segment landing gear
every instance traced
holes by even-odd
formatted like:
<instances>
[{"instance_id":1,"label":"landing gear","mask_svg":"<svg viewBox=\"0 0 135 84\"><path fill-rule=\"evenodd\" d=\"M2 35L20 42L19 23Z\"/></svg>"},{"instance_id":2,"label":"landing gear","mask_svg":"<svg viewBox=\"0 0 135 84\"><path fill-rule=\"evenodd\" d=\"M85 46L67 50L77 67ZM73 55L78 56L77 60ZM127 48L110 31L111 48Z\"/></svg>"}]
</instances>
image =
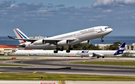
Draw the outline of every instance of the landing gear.
<instances>
[{"instance_id":1,"label":"landing gear","mask_svg":"<svg viewBox=\"0 0 135 84\"><path fill-rule=\"evenodd\" d=\"M57 47L55 51L54 49L54 53L58 53L59 48Z\"/></svg>"},{"instance_id":2,"label":"landing gear","mask_svg":"<svg viewBox=\"0 0 135 84\"><path fill-rule=\"evenodd\" d=\"M58 50L54 50L54 53L58 53Z\"/></svg>"},{"instance_id":3,"label":"landing gear","mask_svg":"<svg viewBox=\"0 0 135 84\"><path fill-rule=\"evenodd\" d=\"M70 50L66 50L67 53L70 53Z\"/></svg>"},{"instance_id":4,"label":"landing gear","mask_svg":"<svg viewBox=\"0 0 135 84\"><path fill-rule=\"evenodd\" d=\"M59 48L57 47L55 51L54 49L54 53L58 53L58 50L63 51L64 49L63 45L61 48Z\"/></svg>"},{"instance_id":5,"label":"landing gear","mask_svg":"<svg viewBox=\"0 0 135 84\"><path fill-rule=\"evenodd\" d=\"M68 53L70 53L70 50L72 50L71 46L69 44L68 50L65 51Z\"/></svg>"},{"instance_id":6,"label":"landing gear","mask_svg":"<svg viewBox=\"0 0 135 84\"><path fill-rule=\"evenodd\" d=\"M64 49L63 45L60 50L63 51Z\"/></svg>"},{"instance_id":7,"label":"landing gear","mask_svg":"<svg viewBox=\"0 0 135 84\"><path fill-rule=\"evenodd\" d=\"M104 39L103 35L101 38L101 42L104 42L103 37Z\"/></svg>"},{"instance_id":8,"label":"landing gear","mask_svg":"<svg viewBox=\"0 0 135 84\"><path fill-rule=\"evenodd\" d=\"M54 53L58 53L58 51L63 51L64 49L63 45L61 48L59 48L57 47L55 51L54 49ZM65 51L68 53L70 53L70 50L72 50L71 46L69 44L68 50Z\"/></svg>"},{"instance_id":9,"label":"landing gear","mask_svg":"<svg viewBox=\"0 0 135 84\"><path fill-rule=\"evenodd\" d=\"M104 58L104 56L101 57Z\"/></svg>"},{"instance_id":10,"label":"landing gear","mask_svg":"<svg viewBox=\"0 0 135 84\"><path fill-rule=\"evenodd\" d=\"M97 58L100 58L98 55ZM104 58L104 56L101 57Z\"/></svg>"}]
</instances>

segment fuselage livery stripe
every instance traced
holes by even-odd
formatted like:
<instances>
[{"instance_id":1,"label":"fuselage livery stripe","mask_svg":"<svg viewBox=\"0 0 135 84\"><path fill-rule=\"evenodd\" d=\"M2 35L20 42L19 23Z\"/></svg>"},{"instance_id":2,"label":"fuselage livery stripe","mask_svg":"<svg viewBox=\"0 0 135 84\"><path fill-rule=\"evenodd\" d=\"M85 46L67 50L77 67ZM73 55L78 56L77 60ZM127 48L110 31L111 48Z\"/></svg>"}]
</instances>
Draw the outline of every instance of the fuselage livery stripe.
<instances>
[{"instance_id":1,"label":"fuselage livery stripe","mask_svg":"<svg viewBox=\"0 0 135 84\"><path fill-rule=\"evenodd\" d=\"M94 32L95 32L99 33L96 31L91 31L93 32L89 32L76 35L67 37L60 38L63 39L73 37L82 35ZM100 33L101 33L101 32L100 31Z\"/></svg>"}]
</instances>

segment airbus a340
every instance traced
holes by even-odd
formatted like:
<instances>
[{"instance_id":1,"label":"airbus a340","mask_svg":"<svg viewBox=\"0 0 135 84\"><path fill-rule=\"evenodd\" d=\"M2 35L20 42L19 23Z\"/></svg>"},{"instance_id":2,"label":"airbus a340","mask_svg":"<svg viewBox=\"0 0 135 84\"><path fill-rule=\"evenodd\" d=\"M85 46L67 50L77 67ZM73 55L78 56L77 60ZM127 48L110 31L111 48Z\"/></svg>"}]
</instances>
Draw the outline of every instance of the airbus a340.
<instances>
[{"instance_id":1,"label":"airbus a340","mask_svg":"<svg viewBox=\"0 0 135 84\"><path fill-rule=\"evenodd\" d=\"M15 40L19 40L20 44L19 45L20 47L24 47L30 49L47 49L54 48L55 46L56 50L55 48L54 53L57 53L59 49L60 50L63 51L65 45L66 46L70 46L67 48L69 49L65 51L68 53L69 53L71 49L71 45L80 44L89 44L89 40L95 39L97 38L101 38L102 43L104 41L103 38L106 34L107 35L113 31L113 29L108 27L109 26L96 26L98 27L94 27L81 30L68 33L59 35L46 38L38 39L34 39L36 38L32 39L27 37L23 32L18 29L19 28L14 29L14 33L16 34L17 38L12 38L11 36L7 36L11 39Z\"/></svg>"}]
</instances>

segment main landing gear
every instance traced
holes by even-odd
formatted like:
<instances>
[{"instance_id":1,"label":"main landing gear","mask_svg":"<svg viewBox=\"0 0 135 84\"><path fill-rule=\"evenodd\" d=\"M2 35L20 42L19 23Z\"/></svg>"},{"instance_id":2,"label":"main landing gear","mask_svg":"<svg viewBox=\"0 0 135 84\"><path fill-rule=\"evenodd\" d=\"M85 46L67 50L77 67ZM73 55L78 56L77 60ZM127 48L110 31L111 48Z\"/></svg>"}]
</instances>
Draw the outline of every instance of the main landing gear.
<instances>
[{"instance_id":1,"label":"main landing gear","mask_svg":"<svg viewBox=\"0 0 135 84\"><path fill-rule=\"evenodd\" d=\"M63 51L64 49L63 45L61 48L59 48L57 47L55 51L54 49L54 53L58 53L58 50Z\"/></svg>"},{"instance_id":2,"label":"main landing gear","mask_svg":"<svg viewBox=\"0 0 135 84\"><path fill-rule=\"evenodd\" d=\"M68 50L65 51L68 53L70 53L70 50L72 50L71 46L69 44Z\"/></svg>"},{"instance_id":3,"label":"main landing gear","mask_svg":"<svg viewBox=\"0 0 135 84\"><path fill-rule=\"evenodd\" d=\"M100 58L98 55L97 58ZM101 57L104 58L104 56Z\"/></svg>"},{"instance_id":4,"label":"main landing gear","mask_svg":"<svg viewBox=\"0 0 135 84\"><path fill-rule=\"evenodd\" d=\"M65 50L64 49L63 45L61 48L59 48L57 47L54 51L54 53L58 53L59 49L61 51ZM68 53L70 53L70 50L72 50L71 46L69 44L68 50L65 51Z\"/></svg>"}]
</instances>

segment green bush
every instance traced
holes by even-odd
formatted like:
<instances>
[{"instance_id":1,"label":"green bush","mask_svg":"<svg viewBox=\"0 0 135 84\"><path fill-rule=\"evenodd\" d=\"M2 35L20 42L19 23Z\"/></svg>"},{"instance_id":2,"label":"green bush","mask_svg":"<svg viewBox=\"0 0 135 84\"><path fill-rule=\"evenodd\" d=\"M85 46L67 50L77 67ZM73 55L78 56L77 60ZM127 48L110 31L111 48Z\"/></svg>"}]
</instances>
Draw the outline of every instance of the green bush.
<instances>
[{"instance_id":1,"label":"green bush","mask_svg":"<svg viewBox=\"0 0 135 84\"><path fill-rule=\"evenodd\" d=\"M133 55L133 53L125 52L127 53L123 53L122 56L125 57L132 57Z\"/></svg>"}]
</instances>

